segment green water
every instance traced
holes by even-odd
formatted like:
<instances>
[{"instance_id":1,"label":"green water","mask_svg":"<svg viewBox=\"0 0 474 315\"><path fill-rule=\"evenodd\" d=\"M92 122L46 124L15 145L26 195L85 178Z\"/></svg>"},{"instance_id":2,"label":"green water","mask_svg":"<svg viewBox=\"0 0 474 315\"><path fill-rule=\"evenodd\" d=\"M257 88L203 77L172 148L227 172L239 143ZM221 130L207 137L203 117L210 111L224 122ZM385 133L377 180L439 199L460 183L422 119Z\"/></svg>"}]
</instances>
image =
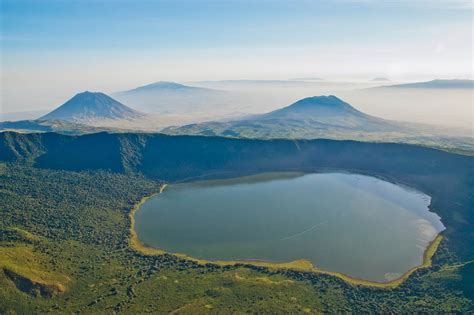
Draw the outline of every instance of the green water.
<instances>
[{"instance_id":1,"label":"green water","mask_svg":"<svg viewBox=\"0 0 474 315\"><path fill-rule=\"evenodd\" d=\"M340 272L358 278L376 281L387 281L398 277L409 269L422 263L424 251L428 245L444 227L436 214L429 212L430 197L422 193L372 177L354 174L332 173L314 174L272 173L234 179L171 185L161 194L149 199L135 215L137 236L144 244L176 253L183 253L193 257L214 260L262 260L278 262L306 259L321 269Z\"/></svg>"}]
</instances>

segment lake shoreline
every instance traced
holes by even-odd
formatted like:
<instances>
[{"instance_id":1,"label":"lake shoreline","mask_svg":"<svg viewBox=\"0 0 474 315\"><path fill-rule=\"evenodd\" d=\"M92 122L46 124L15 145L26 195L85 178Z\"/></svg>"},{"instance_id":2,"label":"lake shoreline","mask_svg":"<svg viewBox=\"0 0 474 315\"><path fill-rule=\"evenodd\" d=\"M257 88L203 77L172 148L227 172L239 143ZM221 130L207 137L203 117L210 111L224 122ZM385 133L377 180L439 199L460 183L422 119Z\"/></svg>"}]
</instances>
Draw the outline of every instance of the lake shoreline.
<instances>
[{"instance_id":1,"label":"lake shoreline","mask_svg":"<svg viewBox=\"0 0 474 315\"><path fill-rule=\"evenodd\" d=\"M357 278L349 276L343 273L323 270L315 266L309 261L304 259L287 262L273 262L262 260L251 259L245 260L211 260L201 259L178 253L171 253L161 249L148 246L142 243L139 239L135 229L135 214L146 201L155 196L164 192L169 184L164 184L160 187L159 192L144 197L136 204L133 207L129 214L130 220L130 237L129 244L131 248L145 255L152 256L170 254L180 258L193 261L200 264L215 264L220 266L237 265L248 265L268 268L273 269L286 269L330 275L338 278L352 285L357 285L380 288L394 288L400 285L410 277L417 270L431 267L432 263L432 257L436 252L443 238L442 232L438 233L434 239L427 246L423 253L423 260L421 264L410 269L397 278L386 282L381 282ZM355 173L347 170L338 172L362 175L369 175L365 174ZM378 175L380 176L373 176L380 179L387 179L387 177ZM411 188L403 183L401 184ZM431 213L431 208L428 209Z\"/></svg>"}]
</instances>

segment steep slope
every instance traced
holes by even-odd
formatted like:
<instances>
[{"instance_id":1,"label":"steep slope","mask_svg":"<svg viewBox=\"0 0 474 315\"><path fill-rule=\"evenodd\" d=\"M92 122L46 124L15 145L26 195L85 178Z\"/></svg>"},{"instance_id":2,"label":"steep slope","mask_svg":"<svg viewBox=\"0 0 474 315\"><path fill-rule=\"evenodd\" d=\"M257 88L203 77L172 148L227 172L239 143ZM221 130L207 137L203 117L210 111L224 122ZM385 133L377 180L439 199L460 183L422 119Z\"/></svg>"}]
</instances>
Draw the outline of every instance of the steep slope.
<instances>
[{"instance_id":1,"label":"steep slope","mask_svg":"<svg viewBox=\"0 0 474 315\"><path fill-rule=\"evenodd\" d=\"M212 106L223 105L232 101L228 93L218 90L189 86L171 82L158 82L125 91L114 93L113 96L119 100L139 110L150 113L185 113L189 111L202 111L212 109Z\"/></svg>"},{"instance_id":2,"label":"steep slope","mask_svg":"<svg viewBox=\"0 0 474 315\"><path fill-rule=\"evenodd\" d=\"M108 133L104 132L78 136L70 136L53 133L23 134L12 132L0 133L0 161L33 160L37 166L58 169L83 170L92 169L108 169L118 172L130 171L141 173L150 177L171 180L222 172L250 173L263 171L300 169L327 168L382 170L388 174L424 174L437 173L438 175L450 173L465 174L473 171L472 164L474 157L458 155L424 147L405 144L375 143L318 139L319 140L273 140L239 139L220 137L178 136L144 133Z\"/></svg>"},{"instance_id":3,"label":"steep slope","mask_svg":"<svg viewBox=\"0 0 474 315\"><path fill-rule=\"evenodd\" d=\"M103 120L129 120L144 117L144 114L130 108L103 93L86 91L78 94L56 109L40 118L40 120L62 120L80 123L88 123Z\"/></svg>"}]
</instances>

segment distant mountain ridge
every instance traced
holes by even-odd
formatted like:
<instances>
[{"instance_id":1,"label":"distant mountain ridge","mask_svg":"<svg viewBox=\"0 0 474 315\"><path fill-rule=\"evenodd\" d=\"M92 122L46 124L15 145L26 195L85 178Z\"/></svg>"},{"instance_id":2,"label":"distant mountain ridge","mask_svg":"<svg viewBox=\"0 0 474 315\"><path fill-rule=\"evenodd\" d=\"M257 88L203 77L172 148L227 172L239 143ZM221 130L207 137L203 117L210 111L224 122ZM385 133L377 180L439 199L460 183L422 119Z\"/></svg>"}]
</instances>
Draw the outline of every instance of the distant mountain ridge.
<instances>
[{"instance_id":1,"label":"distant mountain ridge","mask_svg":"<svg viewBox=\"0 0 474 315\"><path fill-rule=\"evenodd\" d=\"M430 80L432 81L411 83L403 84L392 85L381 87L384 88L415 88L436 89L474 89L474 80L456 79L449 80L443 79Z\"/></svg>"},{"instance_id":2,"label":"distant mountain ridge","mask_svg":"<svg viewBox=\"0 0 474 315\"><path fill-rule=\"evenodd\" d=\"M144 117L144 114L137 111L115 100L106 94L99 92L91 92L87 91L82 93L77 94L65 103L49 113L41 117L39 120L60 120L78 123L86 123L99 120L111 120L138 119Z\"/></svg>"},{"instance_id":3,"label":"distant mountain ridge","mask_svg":"<svg viewBox=\"0 0 474 315\"><path fill-rule=\"evenodd\" d=\"M165 81L159 81L157 82L138 87L128 90L115 93L113 94L116 95L127 94L139 92L143 91L160 90L206 90L203 88L188 86L181 84L173 82Z\"/></svg>"},{"instance_id":4,"label":"distant mountain ridge","mask_svg":"<svg viewBox=\"0 0 474 315\"><path fill-rule=\"evenodd\" d=\"M197 111L210 110L209 106L217 105L228 102L228 97L227 92L219 90L185 85L173 82L161 81L127 90L111 94L120 101L125 103L138 110L149 113L177 113Z\"/></svg>"},{"instance_id":5,"label":"distant mountain ridge","mask_svg":"<svg viewBox=\"0 0 474 315\"><path fill-rule=\"evenodd\" d=\"M299 77L297 78L292 78L288 80L290 81L324 81L324 79L319 77Z\"/></svg>"}]
</instances>

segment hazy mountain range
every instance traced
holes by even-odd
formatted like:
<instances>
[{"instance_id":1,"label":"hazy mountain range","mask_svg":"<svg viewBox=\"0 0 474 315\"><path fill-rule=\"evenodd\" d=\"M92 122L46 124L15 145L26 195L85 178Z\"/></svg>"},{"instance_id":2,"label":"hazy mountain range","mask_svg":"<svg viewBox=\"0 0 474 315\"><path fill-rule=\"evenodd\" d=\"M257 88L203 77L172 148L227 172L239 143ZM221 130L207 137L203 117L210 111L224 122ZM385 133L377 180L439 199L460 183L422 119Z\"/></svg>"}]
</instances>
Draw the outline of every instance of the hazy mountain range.
<instances>
[{"instance_id":1,"label":"hazy mountain range","mask_svg":"<svg viewBox=\"0 0 474 315\"><path fill-rule=\"evenodd\" d=\"M293 78L289 79L291 81L324 81L324 79L323 78L315 77L301 77L297 78Z\"/></svg>"},{"instance_id":2,"label":"hazy mountain range","mask_svg":"<svg viewBox=\"0 0 474 315\"><path fill-rule=\"evenodd\" d=\"M218 112L220 107L229 103L235 102L235 100L229 92L213 89L189 86L172 82L165 82L161 81L129 90L113 93L112 96L118 100L138 110L149 113L176 113L201 112L206 110Z\"/></svg>"},{"instance_id":3,"label":"hazy mountain range","mask_svg":"<svg viewBox=\"0 0 474 315\"><path fill-rule=\"evenodd\" d=\"M377 82L389 82L391 81L387 78L383 77L377 77L373 79L370 81Z\"/></svg>"},{"instance_id":4,"label":"hazy mountain range","mask_svg":"<svg viewBox=\"0 0 474 315\"><path fill-rule=\"evenodd\" d=\"M137 104L139 100L156 100L155 105L142 103L142 108L152 107L161 113L145 113L127 103L122 103L103 93L82 92L76 95L59 107L38 119L13 122L0 122L0 130L17 130L22 132L37 131L44 132L53 131L71 134L89 133L106 130L111 131L161 131L168 134L205 135L267 139L272 138L307 139L319 138L418 143L431 146L452 149L462 152L474 152L474 144L472 138L441 127L388 120L369 115L355 108L348 103L335 96L319 96L304 98L288 106L262 114L255 114L224 120L218 120L219 109L225 107L222 102L218 105L205 102L212 95L231 95L219 90L188 86L170 82L159 82L131 90L117 93L121 98L128 98ZM445 85L455 86L466 85L466 80L436 80L423 83L423 86L437 86L440 90ZM170 96L189 101L188 105L178 102L160 103L165 99L170 100ZM264 84L283 84L279 81L271 81ZM210 116L199 116L198 112L206 113ZM395 85L385 90L395 91Z\"/></svg>"},{"instance_id":5,"label":"hazy mountain range","mask_svg":"<svg viewBox=\"0 0 474 315\"><path fill-rule=\"evenodd\" d=\"M420 82L403 84L384 86L381 88L409 88L430 89L474 89L474 80L453 79L449 80L443 79L438 79L424 82Z\"/></svg>"}]
</instances>

